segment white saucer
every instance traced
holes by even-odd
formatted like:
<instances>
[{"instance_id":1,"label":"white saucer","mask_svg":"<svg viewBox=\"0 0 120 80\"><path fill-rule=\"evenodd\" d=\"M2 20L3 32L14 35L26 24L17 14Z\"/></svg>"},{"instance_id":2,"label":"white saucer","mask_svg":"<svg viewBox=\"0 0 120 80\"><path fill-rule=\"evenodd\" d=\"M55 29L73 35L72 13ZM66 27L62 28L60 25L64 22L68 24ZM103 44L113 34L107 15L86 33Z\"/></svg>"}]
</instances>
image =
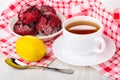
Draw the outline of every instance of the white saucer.
<instances>
[{"instance_id":1,"label":"white saucer","mask_svg":"<svg viewBox=\"0 0 120 80\"><path fill-rule=\"evenodd\" d=\"M67 51L63 48L64 44L62 44L63 42L63 38L62 40L63 36L61 36L57 39L54 41L52 48L54 55L60 60L64 62L72 65L81 66L90 66L99 64L104 62L110 59L114 54L116 50L116 47L113 41L108 37L104 35L103 34L103 38L104 38L106 43L106 47L105 51L104 51L101 53L94 53L90 55L86 56L79 56L73 55L74 53L73 54L69 54L69 51Z\"/></svg>"}]
</instances>

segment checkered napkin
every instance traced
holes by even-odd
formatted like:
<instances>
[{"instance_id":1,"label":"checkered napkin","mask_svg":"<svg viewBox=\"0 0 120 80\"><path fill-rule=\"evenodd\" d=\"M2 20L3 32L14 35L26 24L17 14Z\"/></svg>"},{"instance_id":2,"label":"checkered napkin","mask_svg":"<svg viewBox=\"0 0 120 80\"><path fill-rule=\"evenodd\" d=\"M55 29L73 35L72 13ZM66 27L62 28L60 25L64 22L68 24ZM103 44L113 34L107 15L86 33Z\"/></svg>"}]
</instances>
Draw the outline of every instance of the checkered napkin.
<instances>
[{"instance_id":1,"label":"checkered napkin","mask_svg":"<svg viewBox=\"0 0 120 80\"><path fill-rule=\"evenodd\" d=\"M115 80L120 80L120 8L118 8L114 9L111 13L111 14L113 17L113 21L111 21L115 23L115 25L112 25L105 28L108 29L112 29L112 31L107 30L109 31L104 30L106 31L105 32L110 38L111 36L111 39L115 42L117 50L116 51L115 55L108 61L104 63L100 64L96 66L91 66L100 72L101 73Z\"/></svg>"},{"instance_id":2,"label":"checkered napkin","mask_svg":"<svg viewBox=\"0 0 120 80\"><path fill-rule=\"evenodd\" d=\"M115 42L117 49L114 56L108 61L104 63L95 66L91 66L100 72L101 73L111 78L116 80L120 80L120 60L119 55L120 57L120 50L119 52L120 46L120 31L119 33L120 26L119 21L120 17L119 16L119 12L113 14L107 11L103 5L102 4L102 3L96 0L16 0L16 2L10 5L7 9L3 11L1 16L0 17L0 51L4 54L9 57L13 57L17 58L23 62L27 64L42 65L46 66L52 62L55 58L51 49L52 45L52 44L54 40L49 41L51 42L46 42L47 50L48 48L47 54L41 61L35 62L34 63L28 62L25 61L20 58L19 57L15 52L15 42L18 37L14 36L8 29L8 24L10 20L13 16L17 15L17 14L21 8L22 7L26 4L37 5L42 5L47 4L54 7L57 10L61 13L67 18L69 18L75 16L82 16L80 15L91 16L97 18L103 23L104 27L104 34L108 36Z\"/></svg>"}]
</instances>

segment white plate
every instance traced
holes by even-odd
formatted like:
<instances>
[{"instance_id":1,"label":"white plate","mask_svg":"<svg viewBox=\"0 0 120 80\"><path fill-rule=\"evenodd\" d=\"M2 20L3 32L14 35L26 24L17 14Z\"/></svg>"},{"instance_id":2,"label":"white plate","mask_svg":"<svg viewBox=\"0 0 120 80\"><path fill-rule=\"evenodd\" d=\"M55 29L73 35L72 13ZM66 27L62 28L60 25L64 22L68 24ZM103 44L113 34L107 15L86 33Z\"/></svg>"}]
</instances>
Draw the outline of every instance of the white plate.
<instances>
[{"instance_id":1,"label":"white plate","mask_svg":"<svg viewBox=\"0 0 120 80\"><path fill-rule=\"evenodd\" d=\"M106 47L105 51L104 51L101 53L94 53L87 56L77 56L73 54L75 53L71 54L70 53L70 52L65 50L63 47L65 45L61 43L63 43L63 38L62 40L63 36L61 36L57 39L55 41L53 44L53 45L52 49L55 56L60 60L64 62L72 65L81 66L90 66L99 64L104 62L110 59L114 54L116 50L116 47L113 41L108 37L104 35L103 34L103 38L104 38L106 43Z\"/></svg>"}]
</instances>

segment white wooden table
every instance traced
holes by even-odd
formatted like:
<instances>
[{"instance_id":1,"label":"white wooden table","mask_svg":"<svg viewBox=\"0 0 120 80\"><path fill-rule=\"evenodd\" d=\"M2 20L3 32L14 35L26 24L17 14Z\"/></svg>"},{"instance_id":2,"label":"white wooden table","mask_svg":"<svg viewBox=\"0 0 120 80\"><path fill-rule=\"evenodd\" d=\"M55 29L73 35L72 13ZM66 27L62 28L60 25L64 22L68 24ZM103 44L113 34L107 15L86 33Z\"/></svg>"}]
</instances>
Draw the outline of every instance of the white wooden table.
<instances>
[{"instance_id":1,"label":"white wooden table","mask_svg":"<svg viewBox=\"0 0 120 80\"><path fill-rule=\"evenodd\" d=\"M52 67L65 68L69 68L74 70L74 74L65 74L51 71L47 70L34 69L20 70L14 69L7 65L4 61L4 59L7 57L5 56L1 53L0 54L1 54L0 57L0 80L110 80L112 79L108 78L107 77L102 75L98 72L97 71L90 67L86 67L74 66L66 64L62 62L57 59L49 65ZM120 0L101 0L106 7L110 10L114 9L114 7L118 7L119 6ZM7 7L10 3L14 1L15 0L0 0L0 12L6 8L7 8ZM110 5L112 2L112 6Z\"/></svg>"},{"instance_id":2,"label":"white wooden table","mask_svg":"<svg viewBox=\"0 0 120 80\"><path fill-rule=\"evenodd\" d=\"M68 74L56 72L48 70L35 69L31 69L21 70L15 69L7 65L4 61L4 59L7 57L3 55L0 55L0 80L112 80L100 74L98 74L100 73L90 67L86 67L74 66L66 64L56 59L56 60L49 65L52 67L63 68L67 68L75 70L74 71L74 73L72 74Z\"/></svg>"}]
</instances>

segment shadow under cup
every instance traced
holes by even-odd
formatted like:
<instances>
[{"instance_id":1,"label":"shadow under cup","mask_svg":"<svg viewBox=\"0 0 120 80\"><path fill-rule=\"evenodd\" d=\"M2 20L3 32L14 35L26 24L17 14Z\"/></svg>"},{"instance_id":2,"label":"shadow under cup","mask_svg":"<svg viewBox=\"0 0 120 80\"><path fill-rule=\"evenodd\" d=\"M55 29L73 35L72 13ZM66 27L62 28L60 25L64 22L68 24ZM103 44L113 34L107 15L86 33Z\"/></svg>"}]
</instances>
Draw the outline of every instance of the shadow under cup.
<instances>
[{"instance_id":1,"label":"shadow under cup","mask_svg":"<svg viewBox=\"0 0 120 80\"><path fill-rule=\"evenodd\" d=\"M64 48L64 49L72 54L78 55L79 56L86 55L94 53L99 53L103 52L106 46L105 47L105 42L103 38L102 39L103 29L104 28L102 24L98 19L88 16L77 16L66 20L63 24L63 40L64 40L63 44L65 45Z\"/></svg>"}]
</instances>

